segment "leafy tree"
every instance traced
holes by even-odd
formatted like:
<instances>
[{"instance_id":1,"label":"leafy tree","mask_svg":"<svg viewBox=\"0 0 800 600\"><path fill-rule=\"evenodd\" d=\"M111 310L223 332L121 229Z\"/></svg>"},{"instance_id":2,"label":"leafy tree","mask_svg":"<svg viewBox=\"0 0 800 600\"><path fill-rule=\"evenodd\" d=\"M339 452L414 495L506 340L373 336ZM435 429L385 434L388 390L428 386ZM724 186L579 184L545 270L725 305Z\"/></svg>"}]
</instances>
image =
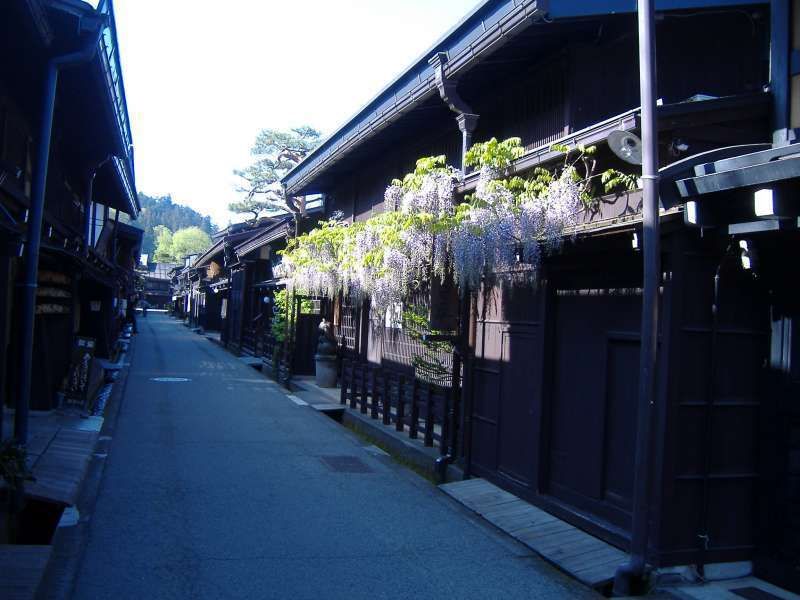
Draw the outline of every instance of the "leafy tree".
<instances>
[{"instance_id":1,"label":"leafy tree","mask_svg":"<svg viewBox=\"0 0 800 600\"><path fill-rule=\"evenodd\" d=\"M257 159L249 167L234 172L242 181L237 190L245 195L243 199L229 204L229 210L238 214L252 214L255 222L263 212L278 211L305 212L305 202L303 198L287 198L279 182L281 178L311 152L320 142L320 132L308 126L303 126L286 131L271 129L261 130L250 153Z\"/></svg>"},{"instance_id":2,"label":"leafy tree","mask_svg":"<svg viewBox=\"0 0 800 600\"><path fill-rule=\"evenodd\" d=\"M157 245L157 235L155 229L159 225L167 227L170 231L174 232L180 229L195 226L210 234L214 233L215 229L210 217L201 214L189 207L174 203L170 196L158 197L152 197L139 193L139 199L142 209L138 219L129 223L145 231L142 246L142 253L154 256Z\"/></svg>"},{"instance_id":3,"label":"leafy tree","mask_svg":"<svg viewBox=\"0 0 800 600\"><path fill-rule=\"evenodd\" d=\"M198 227L192 227L180 229L174 233L164 226L156 226L157 245L154 258L158 262L181 262L186 255L201 253L211 246L212 241L209 235Z\"/></svg>"},{"instance_id":4,"label":"leafy tree","mask_svg":"<svg viewBox=\"0 0 800 600\"><path fill-rule=\"evenodd\" d=\"M172 262L173 233L169 228L163 225L156 225L153 229L156 242L155 243L155 251L153 257L156 262Z\"/></svg>"},{"instance_id":5,"label":"leafy tree","mask_svg":"<svg viewBox=\"0 0 800 600\"><path fill-rule=\"evenodd\" d=\"M173 235L173 241L172 245L173 255L179 260L188 255L203 252L209 248L212 244L212 240L208 234L198 227L190 227L176 231Z\"/></svg>"}]
</instances>

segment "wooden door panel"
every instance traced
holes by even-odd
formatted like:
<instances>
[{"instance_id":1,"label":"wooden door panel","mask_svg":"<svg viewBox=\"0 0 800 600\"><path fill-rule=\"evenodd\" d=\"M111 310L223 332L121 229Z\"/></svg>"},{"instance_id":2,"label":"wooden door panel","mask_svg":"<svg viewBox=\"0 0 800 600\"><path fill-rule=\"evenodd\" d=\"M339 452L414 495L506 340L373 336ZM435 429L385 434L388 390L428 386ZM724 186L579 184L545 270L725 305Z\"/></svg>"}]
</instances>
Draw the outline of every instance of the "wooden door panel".
<instances>
[{"instance_id":1,"label":"wooden door panel","mask_svg":"<svg viewBox=\"0 0 800 600\"><path fill-rule=\"evenodd\" d=\"M631 377L631 366L638 363L640 348L639 339L610 339L608 342L606 364L606 406L603 499L625 511L630 513L633 487L634 453L636 435L637 399L638 377Z\"/></svg>"},{"instance_id":2,"label":"wooden door panel","mask_svg":"<svg viewBox=\"0 0 800 600\"><path fill-rule=\"evenodd\" d=\"M550 410L549 470L545 484L548 493L577 508L624 528L628 528L632 486L639 354L638 323L641 313L641 299L637 289L566 291L555 298L553 383Z\"/></svg>"},{"instance_id":3,"label":"wooden door panel","mask_svg":"<svg viewBox=\"0 0 800 600\"><path fill-rule=\"evenodd\" d=\"M534 402L539 388L540 374L539 337L535 328L504 331L502 337L502 348L501 377L500 430L498 454L498 470L518 482L529 486L536 457L537 442L531 434L534 429Z\"/></svg>"}]
</instances>

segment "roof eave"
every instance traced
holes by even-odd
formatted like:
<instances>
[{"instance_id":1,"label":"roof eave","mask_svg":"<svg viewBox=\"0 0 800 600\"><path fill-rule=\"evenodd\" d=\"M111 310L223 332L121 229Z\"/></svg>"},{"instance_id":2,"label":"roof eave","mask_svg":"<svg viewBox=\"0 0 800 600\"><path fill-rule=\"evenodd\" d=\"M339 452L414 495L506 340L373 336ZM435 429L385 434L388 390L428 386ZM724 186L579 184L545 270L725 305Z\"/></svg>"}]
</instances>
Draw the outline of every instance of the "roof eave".
<instances>
[{"instance_id":1,"label":"roof eave","mask_svg":"<svg viewBox=\"0 0 800 600\"><path fill-rule=\"evenodd\" d=\"M445 73L450 77L466 72L483 56L489 55L536 20L545 16L549 2L541 0L518 0L508 3L509 9L506 14L489 25L482 20L474 25L473 30L481 32L474 40L455 53L447 44L454 44L457 40L452 39L456 34L463 33L467 25L495 1L487 0L478 6L390 84L386 87L332 135L327 138L301 162L281 179L289 194L297 194L314 176L335 162L324 158L323 153L327 150L329 156L341 157L352 147L372 137L411 108L436 93L434 73L427 63L429 58L439 52L445 52L449 59L445 67ZM412 76L417 78L417 84L399 98L396 93L391 107L381 113L376 105L387 93ZM332 144L347 130L355 130L354 134L337 145ZM303 174L310 164L322 156L322 164ZM357 120L373 111L374 117Z\"/></svg>"},{"instance_id":2,"label":"roof eave","mask_svg":"<svg viewBox=\"0 0 800 600\"><path fill-rule=\"evenodd\" d=\"M426 71L422 67L436 52L445 52L449 59L445 67L445 74L451 77L469 70L474 64L527 27L516 27L507 19L522 12L524 16L517 25L524 24L529 25L540 18L561 19L596 16L602 14L629 13L637 11L635 0L604 0L600 2L584 2L580 0L518 0L508 3L511 8L507 14L487 27L478 17L493 4L500 4L494 0L487 0L480 4L406 70L395 79L281 179L289 194L300 195L321 191L311 187L315 178L346 155L351 149L375 135L410 109L436 92L432 72L422 79L421 74ZM769 0L661 0L656 3L659 10L677 10L695 8L721 8L752 4L765 4ZM379 102L414 76L419 78L418 85L400 97L395 96L392 106L381 113ZM471 22L474 30L483 29L482 34L454 55L448 45L453 43L456 35L465 34Z\"/></svg>"}]
</instances>

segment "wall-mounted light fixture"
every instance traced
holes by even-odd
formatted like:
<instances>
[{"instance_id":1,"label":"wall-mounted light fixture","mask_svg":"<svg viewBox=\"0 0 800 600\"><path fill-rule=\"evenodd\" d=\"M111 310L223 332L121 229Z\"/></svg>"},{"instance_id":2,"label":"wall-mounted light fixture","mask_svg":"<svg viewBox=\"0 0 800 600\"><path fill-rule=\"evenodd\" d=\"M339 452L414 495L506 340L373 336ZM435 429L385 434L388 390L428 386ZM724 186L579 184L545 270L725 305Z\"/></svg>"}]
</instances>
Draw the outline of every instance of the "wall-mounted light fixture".
<instances>
[{"instance_id":1,"label":"wall-mounted light fixture","mask_svg":"<svg viewBox=\"0 0 800 600\"><path fill-rule=\"evenodd\" d=\"M687 202L685 206L685 218L688 223L694 225L698 225L698 206L697 201L692 200Z\"/></svg>"},{"instance_id":2,"label":"wall-mounted light fixture","mask_svg":"<svg viewBox=\"0 0 800 600\"><path fill-rule=\"evenodd\" d=\"M758 262L758 256L753 244L752 240L746 239L741 239L739 243L741 263L744 270L751 271L757 270Z\"/></svg>"},{"instance_id":3,"label":"wall-mounted light fixture","mask_svg":"<svg viewBox=\"0 0 800 600\"><path fill-rule=\"evenodd\" d=\"M772 188L765 188L754 191L754 205L755 215L759 217L771 217L775 216L775 194Z\"/></svg>"}]
</instances>

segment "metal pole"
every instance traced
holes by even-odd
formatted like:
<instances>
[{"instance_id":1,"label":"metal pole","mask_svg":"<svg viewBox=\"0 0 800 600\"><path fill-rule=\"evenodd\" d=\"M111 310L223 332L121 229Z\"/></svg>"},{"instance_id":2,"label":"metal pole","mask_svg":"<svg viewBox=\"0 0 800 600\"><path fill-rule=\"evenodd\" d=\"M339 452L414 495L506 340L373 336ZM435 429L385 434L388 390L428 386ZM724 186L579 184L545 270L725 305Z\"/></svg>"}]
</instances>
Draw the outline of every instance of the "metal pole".
<instances>
[{"instance_id":1,"label":"metal pole","mask_svg":"<svg viewBox=\"0 0 800 600\"><path fill-rule=\"evenodd\" d=\"M32 186L32 192L27 231L24 267L24 281L20 284L21 290L20 385L15 407L14 438L17 445L26 446L28 438L28 425L32 378L36 294L38 277L38 268L46 190L58 78L60 69L65 67L87 62L95 56L102 33L105 27L103 22L89 46L78 52L54 58L48 62L45 77L44 97L41 112L37 153Z\"/></svg>"},{"instance_id":2,"label":"metal pole","mask_svg":"<svg viewBox=\"0 0 800 600\"><path fill-rule=\"evenodd\" d=\"M658 183L658 150L656 100L656 53L654 0L638 0L638 13L641 113L641 129L643 144L642 178L643 182L643 242L644 270L638 398L636 451L634 469L634 488L630 558L627 564L619 567L615 576L614 595L629 595L643 590L636 589L644 574L647 556L649 508L648 501L651 439L651 426L654 410L658 333L658 310L660 270L660 237Z\"/></svg>"}]
</instances>

